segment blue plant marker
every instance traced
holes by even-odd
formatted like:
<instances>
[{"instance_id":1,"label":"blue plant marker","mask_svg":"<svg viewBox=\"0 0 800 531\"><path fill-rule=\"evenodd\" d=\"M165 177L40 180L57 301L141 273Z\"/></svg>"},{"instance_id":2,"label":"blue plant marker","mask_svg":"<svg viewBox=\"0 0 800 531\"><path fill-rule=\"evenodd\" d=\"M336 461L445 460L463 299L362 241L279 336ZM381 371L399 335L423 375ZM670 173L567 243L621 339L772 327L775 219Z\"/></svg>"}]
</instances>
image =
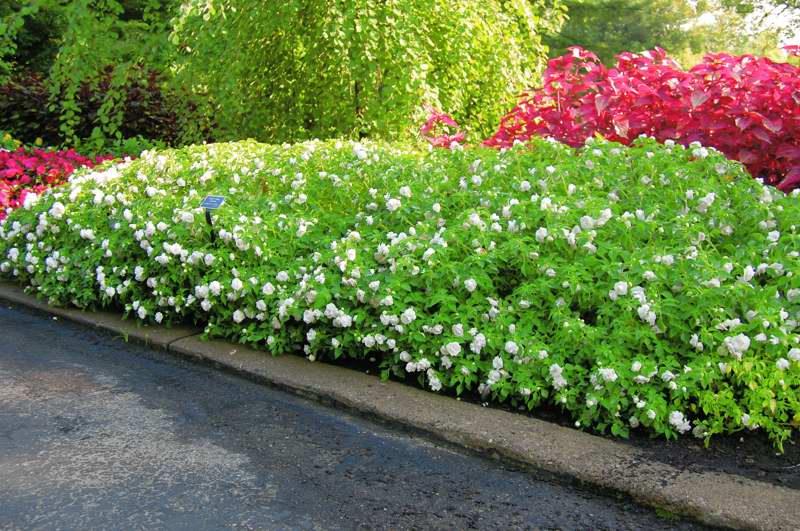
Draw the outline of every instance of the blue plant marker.
<instances>
[{"instance_id":1,"label":"blue plant marker","mask_svg":"<svg viewBox=\"0 0 800 531\"><path fill-rule=\"evenodd\" d=\"M225 199L223 196L218 196L210 195L206 196L200 206L206 210L210 210L217 209L224 203Z\"/></svg>"},{"instance_id":2,"label":"blue plant marker","mask_svg":"<svg viewBox=\"0 0 800 531\"><path fill-rule=\"evenodd\" d=\"M205 218L208 224L211 228L211 240L213 244L216 238L211 217L211 211L220 207L224 203L225 199L223 196L216 196L210 195L205 197L200 206L205 209Z\"/></svg>"}]
</instances>

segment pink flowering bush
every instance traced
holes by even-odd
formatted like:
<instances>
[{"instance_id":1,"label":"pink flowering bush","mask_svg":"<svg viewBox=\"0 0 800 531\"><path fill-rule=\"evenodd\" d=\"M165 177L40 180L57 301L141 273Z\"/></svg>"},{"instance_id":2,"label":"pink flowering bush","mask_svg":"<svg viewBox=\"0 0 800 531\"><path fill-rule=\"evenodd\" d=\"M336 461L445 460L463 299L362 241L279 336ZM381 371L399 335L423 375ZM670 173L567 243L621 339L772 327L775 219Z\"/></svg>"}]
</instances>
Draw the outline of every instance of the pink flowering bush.
<instances>
[{"instance_id":1,"label":"pink flowering bush","mask_svg":"<svg viewBox=\"0 0 800 531\"><path fill-rule=\"evenodd\" d=\"M0 151L0 221L7 216L9 210L23 205L30 194L40 194L49 188L65 183L72 172L83 165L91 167L103 161L112 158L107 156L92 158L84 157L73 150L55 151L49 151L37 148L30 148L21 147L14 151Z\"/></svg>"},{"instance_id":2,"label":"pink flowering bush","mask_svg":"<svg viewBox=\"0 0 800 531\"><path fill-rule=\"evenodd\" d=\"M483 144L490 146L509 147L516 141L526 141L534 136L551 137L575 147L598 134L610 140L628 144L641 135L653 137L661 142L670 139L686 146L694 142L718 149L729 158L742 162L753 176L786 191L800 187L800 67L750 55L736 56L722 53L708 54L701 63L686 72L661 49L636 54L622 53L615 68L606 68L592 52L576 47L568 54L551 60L545 73L544 87L526 93L520 102L502 120L496 133ZM800 55L797 47L787 47L787 53Z\"/></svg>"}]
</instances>

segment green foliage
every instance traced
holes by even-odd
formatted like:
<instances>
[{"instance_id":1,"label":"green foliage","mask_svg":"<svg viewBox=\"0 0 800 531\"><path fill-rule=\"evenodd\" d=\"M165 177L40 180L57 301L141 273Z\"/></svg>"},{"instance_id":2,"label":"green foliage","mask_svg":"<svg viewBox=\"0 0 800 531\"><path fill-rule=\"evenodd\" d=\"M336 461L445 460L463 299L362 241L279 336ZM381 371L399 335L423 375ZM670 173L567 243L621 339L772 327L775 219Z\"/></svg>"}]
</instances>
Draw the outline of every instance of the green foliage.
<instances>
[{"instance_id":1,"label":"green foliage","mask_svg":"<svg viewBox=\"0 0 800 531\"><path fill-rule=\"evenodd\" d=\"M104 142L102 146L83 145L76 150L81 154L88 157L108 156L116 159L120 159L129 156L137 157L144 151L158 150L167 148L167 144L160 140L147 138L140 136L136 136Z\"/></svg>"},{"instance_id":2,"label":"green foliage","mask_svg":"<svg viewBox=\"0 0 800 531\"><path fill-rule=\"evenodd\" d=\"M13 135L7 132L0 130L0 149L11 151L15 151L21 144L21 142L13 137Z\"/></svg>"},{"instance_id":3,"label":"green foliage","mask_svg":"<svg viewBox=\"0 0 800 531\"><path fill-rule=\"evenodd\" d=\"M515 94L538 79L546 52L539 34L559 29L563 13L558 0L349 0L341 3L318 0L289 0L275 3L258 0L191 0L184 3L175 22L172 41L179 49L176 82L198 96L198 104L215 122L217 139L253 138L276 141L343 135L352 136L408 137L424 119L423 103L445 109L480 138L513 103Z\"/></svg>"},{"instance_id":4,"label":"green foliage","mask_svg":"<svg viewBox=\"0 0 800 531\"><path fill-rule=\"evenodd\" d=\"M36 14L39 10L38 3L23 4L18 0L13 0L0 6L0 83L6 82L13 68L13 57L17 54L19 45L20 35L24 26L26 17Z\"/></svg>"},{"instance_id":5,"label":"green foliage","mask_svg":"<svg viewBox=\"0 0 800 531\"><path fill-rule=\"evenodd\" d=\"M593 52L607 65L613 65L617 54L627 51L636 52L662 47L687 67L693 66L707 52L725 51L736 54L753 53L764 55L777 53L778 37L776 31L764 31L755 36L748 32L745 18L719 0L702 0L696 3L685 0L565 0L568 10L568 19L560 32L546 36L545 42L550 46L550 55L554 57L564 54L568 47L577 45Z\"/></svg>"},{"instance_id":6,"label":"green foliage","mask_svg":"<svg viewBox=\"0 0 800 531\"><path fill-rule=\"evenodd\" d=\"M569 46L580 46L595 53L607 66L613 64L615 55L625 51L635 52L652 49L658 46L675 53L687 47L687 32L681 27L694 17L694 11L687 0L566 0L568 19L559 33L547 37L547 42L550 47L550 55L554 57L565 54Z\"/></svg>"},{"instance_id":7,"label":"green foliage","mask_svg":"<svg viewBox=\"0 0 800 531\"><path fill-rule=\"evenodd\" d=\"M46 111L58 115L58 135L65 143L76 146L87 143L94 148L101 148L107 141L123 138L126 105L130 87L146 81L146 72L162 69L167 63L170 51L167 35L171 3L158 0L34 0L6 13L0 25L0 82L13 82L9 75L16 70L22 75L22 69L41 69L49 96L47 108L32 111L41 114ZM55 21L46 34L37 33L45 21ZM87 108L87 100L91 100L91 114ZM90 124L87 132L87 117L90 113ZM48 121L45 115L40 121Z\"/></svg>"},{"instance_id":8,"label":"green foliage","mask_svg":"<svg viewBox=\"0 0 800 531\"><path fill-rule=\"evenodd\" d=\"M79 170L68 184L13 212L0 227L0 271L58 304L120 308L144 322L196 322L211 336L226 337L277 353L303 353L309 359L374 358L386 376L407 379L430 388L532 409L546 405L562 408L579 426L624 437L634 428L669 437L688 432L707 440L714 434L762 428L779 447L800 424L800 279L796 266L800 251L800 190L790 197L749 177L741 167L710 148L662 144L641 138L630 148L598 140L577 151L557 143L538 140L528 147L423 152L371 143L317 142L280 146L241 142L144 153L140 159L101 170ZM225 195L226 203L214 213L214 238L199 206L205 194Z\"/></svg>"}]
</instances>

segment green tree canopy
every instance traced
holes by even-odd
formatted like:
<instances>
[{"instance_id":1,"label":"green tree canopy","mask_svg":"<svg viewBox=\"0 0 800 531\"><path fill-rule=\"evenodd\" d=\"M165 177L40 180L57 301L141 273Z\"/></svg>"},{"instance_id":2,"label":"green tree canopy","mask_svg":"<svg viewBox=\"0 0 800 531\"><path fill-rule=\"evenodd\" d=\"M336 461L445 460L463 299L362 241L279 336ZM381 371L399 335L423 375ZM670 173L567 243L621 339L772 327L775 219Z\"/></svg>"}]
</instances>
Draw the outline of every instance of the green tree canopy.
<instances>
[{"instance_id":1,"label":"green tree canopy","mask_svg":"<svg viewBox=\"0 0 800 531\"><path fill-rule=\"evenodd\" d=\"M335 2L320 0L289 0L269 3L262 0L187 0L175 22L172 38L179 51L175 81L201 97L198 102L215 121L218 139L250 137L272 141L290 141L304 138L348 135L393 138L407 136L424 118L423 103L446 109L470 131L486 134L513 102L517 92L536 81L543 68L547 50L539 35L558 30L564 16L559 0L350 0Z\"/></svg>"},{"instance_id":2,"label":"green tree canopy","mask_svg":"<svg viewBox=\"0 0 800 531\"><path fill-rule=\"evenodd\" d=\"M545 41L551 48L551 56L563 54L569 46L578 45L596 53L605 64L614 64L616 55L624 51L636 52L657 47L664 48L674 57L689 66L707 52L724 51L735 53L774 53L777 47L777 31L765 31L755 35L748 31L745 15L737 11L727 3L735 0L701 0L693 3L688 0L565 0L568 10L568 19L561 31L548 36Z\"/></svg>"}]
</instances>

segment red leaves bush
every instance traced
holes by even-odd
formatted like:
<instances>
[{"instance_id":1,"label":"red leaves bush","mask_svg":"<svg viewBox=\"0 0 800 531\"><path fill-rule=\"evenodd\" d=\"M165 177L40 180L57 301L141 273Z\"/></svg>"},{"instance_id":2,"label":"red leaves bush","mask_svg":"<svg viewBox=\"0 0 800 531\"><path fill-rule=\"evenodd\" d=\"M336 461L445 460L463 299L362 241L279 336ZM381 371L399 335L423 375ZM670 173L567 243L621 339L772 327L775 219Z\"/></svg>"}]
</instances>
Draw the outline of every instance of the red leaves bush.
<instances>
[{"instance_id":1,"label":"red leaves bush","mask_svg":"<svg viewBox=\"0 0 800 531\"><path fill-rule=\"evenodd\" d=\"M5 218L9 210L23 205L26 197L29 193L39 194L47 189L64 183L72 172L82 166L93 166L111 157L99 157L92 159L82 156L73 150L59 151L48 151L36 148L28 149L21 147L15 151L0 151L0 220Z\"/></svg>"},{"instance_id":2,"label":"red leaves bush","mask_svg":"<svg viewBox=\"0 0 800 531\"><path fill-rule=\"evenodd\" d=\"M24 143L32 143L40 137L46 145L59 145L64 141L58 108L50 109L50 90L44 77L32 72L18 71L7 83L0 85L0 130L10 131ZM124 88L122 111L123 118L118 130L124 139L139 136L152 139L158 139L170 145L177 143L180 132L177 109L183 105L175 95L163 91L162 75L153 70L135 69ZM94 84L87 82L82 84L76 96L76 102L80 108L79 122L75 126L75 133L80 138L85 139L90 137L94 128L102 123L102 118L99 113L104 97L111 87L111 69L107 68Z\"/></svg>"},{"instance_id":3,"label":"red leaves bush","mask_svg":"<svg viewBox=\"0 0 800 531\"><path fill-rule=\"evenodd\" d=\"M639 54L627 53L620 54L616 68L607 69L594 54L576 47L570 53L549 61L542 88L524 94L519 104L503 118L497 132L483 144L491 146L506 147L535 135L553 138L576 147L598 133L611 140L627 144L643 133L662 141L672 139L685 145L696 141L719 150L729 158L742 162L751 174L785 191L800 187L800 68L787 63L778 63L764 57L736 56L720 53L708 54L701 63L684 72L661 48ZM798 54L798 49L789 49L789 53Z\"/></svg>"},{"instance_id":4,"label":"red leaves bush","mask_svg":"<svg viewBox=\"0 0 800 531\"><path fill-rule=\"evenodd\" d=\"M450 148L454 141L458 143L465 141L465 134L458 130L459 127L455 120L449 115L427 105L426 109L428 116L426 121L420 128L420 135L432 145L435 147L446 148ZM447 131L452 128L456 131L451 134Z\"/></svg>"}]
</instances>

